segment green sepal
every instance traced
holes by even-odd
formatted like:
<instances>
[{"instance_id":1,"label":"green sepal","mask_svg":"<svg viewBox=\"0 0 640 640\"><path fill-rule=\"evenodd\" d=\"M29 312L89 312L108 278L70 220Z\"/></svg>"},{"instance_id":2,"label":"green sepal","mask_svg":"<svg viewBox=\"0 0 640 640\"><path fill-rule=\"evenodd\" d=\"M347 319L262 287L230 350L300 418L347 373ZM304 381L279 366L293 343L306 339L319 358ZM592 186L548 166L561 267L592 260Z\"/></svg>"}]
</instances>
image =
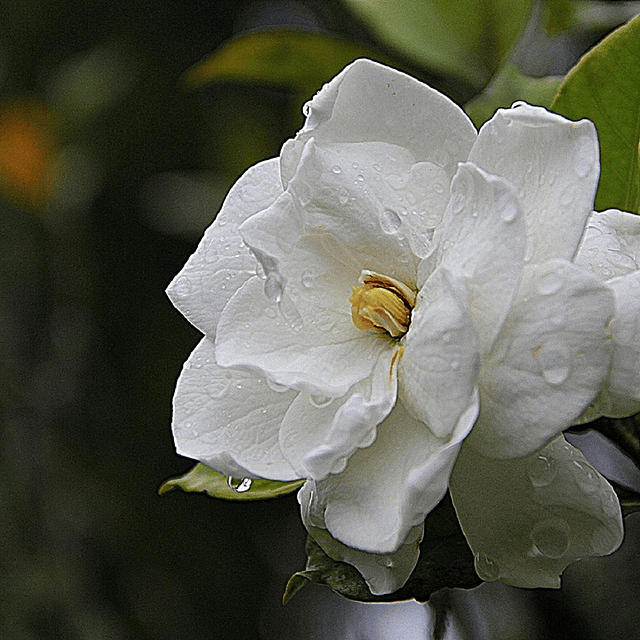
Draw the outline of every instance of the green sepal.
<instances>
[{"instance_id":1,"label":"green sepal","mask_svg":"<svg viewBox=\"0 0 640 640\"><path fill-rule=\"evenodd\" d=\"M203 492L212 497L236 501L249 501L269 499L288 494L298 489L304 484L305 480L300 480L289 482L284 482L261 479L251 479L249 487L241 492L231 487L241 485L242 479L230 478L199 462L185 475L167 480L158 488L158 493L162 495L177 488L187 492Z\"/></svg>"},{"instance_id":2,"label":"green sepal","mask_svg":"<svg viewBox=\"0 0 640 640\"><path fill-rule=\"evenodd\" d=\"M472 588L482 583L474 568L473 556L460 527L449 494L441 502L426 518L424 538L420 544L420 555L416 567L404 586L393 594L373 595L359 572L351 564L331 559L309 535L306 541L307 563L305 570L295 573L288 582L283 598L285 605L308 581L327 586L337 593L349 599L364 602L389 602L413 599L423 602L427 601L433 592L446 587Z\"/></svg>"},{"instance_id":3,"label":"green sepal","mask_svg":"<svg viewBox=\"0 0 640 640\"><path fill-rule=\"evenodd\" d=\"M478 128L493 116L497 108L509 108L516 100L522 100L530 104L545 107L550 107L563 79L561 76L552 76L537 78L526 76L513 65L505 65L496 75L482 92L464 106L464 110Z\"/></svg>"},{"instance_id":4,"label":"green sepal","mask_svg":"<svg viewBox=\"0 0 640 640\"><path fill-rule=\"evenodd\" d=\"M552 110L573 120L587 118L596 124L600 143L601 159L601 177L595 203L596 210L615 208L635 213L640 213L640 172L638 147L640 140L640 28L640 15L609 35L583 57L579 63L569 72L552 105Z\"/></svg>"}]
</instances>

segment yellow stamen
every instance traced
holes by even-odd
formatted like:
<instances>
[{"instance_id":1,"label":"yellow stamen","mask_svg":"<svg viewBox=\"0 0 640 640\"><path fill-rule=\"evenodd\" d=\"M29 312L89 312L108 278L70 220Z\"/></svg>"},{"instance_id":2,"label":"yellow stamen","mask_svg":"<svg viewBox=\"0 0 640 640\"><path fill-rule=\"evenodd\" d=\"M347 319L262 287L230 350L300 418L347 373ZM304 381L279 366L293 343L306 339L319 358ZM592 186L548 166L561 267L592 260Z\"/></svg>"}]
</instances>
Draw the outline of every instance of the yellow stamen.
<instances>
[{"instance_id":1,"label":"yellow stamen","mask_svg":"<svg viewBox=\"0 0 640 640\"><path fill-rule=\"evenodd\" d=\"M363 330L370 330L380 333L387 333L393 337L397 338L402 336L407 332L411 317L412 310L415 304L416 294L404 284L392 278L368 271L363 271L359 280L361 285L353 288L353 294L349 300L352 306L352 319L355 326Z\"/></svg>"}]
</instances>

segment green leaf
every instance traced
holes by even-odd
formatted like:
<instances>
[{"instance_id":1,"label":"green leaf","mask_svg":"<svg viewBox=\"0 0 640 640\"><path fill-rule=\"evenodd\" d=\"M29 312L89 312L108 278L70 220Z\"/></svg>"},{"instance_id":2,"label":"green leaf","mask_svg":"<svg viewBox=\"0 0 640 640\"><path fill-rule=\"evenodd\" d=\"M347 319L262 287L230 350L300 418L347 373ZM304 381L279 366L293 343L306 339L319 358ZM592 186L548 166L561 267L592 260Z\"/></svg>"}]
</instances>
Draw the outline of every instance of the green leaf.
<instances>
[{"instance_id":1,"label":"green leaf","mask_svg":"<svg viewBox=\"0 0 640 640\"><path fill-rule=\"evenodd\" d=\"M284 29L272 29L248 33L229 40L218 50L186 73L185 82L190 88L198 88L213 82L243 82L282 86L292 89L309 99L319 88L356 58L367 57L389 64L389 59L369 47L323 33Z\"/></svg>"},{"instance_id":2,"label":"green leaf","mask_svg":"<svg viewBox=\"0 0 640 640\"><path fill-rule=\"evenodd\" d=\"M371 28L384 41L405 55L426 67L447 75L452 75L480 89L498 69L524 28L533 7L533 0L517 2L510 0L424 0L396 0L385 2L378 0L344 0L345 4Z\"/></svg>"},{"instance_id":3,"label":"green leaf","mask_svg":"<svg viewBox=\"0 0 640 640\"><path fill-rule=\"evenodd\" d=\"M596 199L596 210L615 208L636 213L640 213L640 170L638 154L640 138L640 15L615 31L603 40L586 55L567 76L552 106L553 110L573 120L587 118L593 121L598 131L601 153L601 177Z\"/></svg>"},{"instance_id":4,"label":"green leaf","mask_svg":"<svg viewBox=\"0 0 640 640\"><path fill-rule=\"evenodd\" d=\"M199 463L183 476L165 481L157 491L162 495L174 489L179 488L187 492L203 492L212 497L230 500L244 501L259 500L277 497L293 492L304 484L304 480L289 482L282 482L259 479L246 480L229 478L201 463Z\"/></svg>"},{"instance_id":5,"label":"green leaf","mask_svg":"<svg viewBox=\"0 0 640 640\"><path fill-rule=\"evenodd\" d=\"M550 106L562 81L560 76L552 76L541 78L533 78L525 75L512 65L506 65L496 75L482 93L465 105L464 109L478 128L485 122L490 119L498 108L509 108L516 100L523 100L529 104L546 107Z\"/></svg>"},{"instance_id":6,"label":"green leaf","mask_svg":"<svg viewBox=\"0 0 640 640\"><path fill-rule=\"evenodd\" d=\"M395 593L378 596L371 594L363 578L353 565L331 559L309 535L307 539L307 568L293 575L287 585L283 598L285 605L308 581L330 587L334 591L349 599L366 602L387 602L412 599L424 602L437 590L447 587L473 588L481 582L474 569L473 556L460 527L449 494L426 518L424 539L421 543L418 563L406 584Z\"/></svg>"}]
</instances>

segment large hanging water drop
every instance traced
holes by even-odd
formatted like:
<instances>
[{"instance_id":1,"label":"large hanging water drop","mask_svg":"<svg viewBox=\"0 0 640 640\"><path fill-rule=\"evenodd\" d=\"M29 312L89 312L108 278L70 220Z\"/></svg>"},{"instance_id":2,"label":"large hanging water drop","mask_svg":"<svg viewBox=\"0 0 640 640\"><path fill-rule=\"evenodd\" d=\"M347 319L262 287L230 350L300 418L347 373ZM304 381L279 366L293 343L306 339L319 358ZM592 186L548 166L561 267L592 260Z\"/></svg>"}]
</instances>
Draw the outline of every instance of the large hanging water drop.
<instances>
[{"instance_id":1,"label":"large hanging water drop","mask_svg":"<svg viewBox=\"0 0 640 640\"><path fill-rule=\"evenodd\" d=\"M239 480L231 476L228 476L227 481L228 486L234 491L238 493L242 493L246 492L251 488L252 484L252 479L248 478L241 479Z\"/></svg>"}]
</instances>

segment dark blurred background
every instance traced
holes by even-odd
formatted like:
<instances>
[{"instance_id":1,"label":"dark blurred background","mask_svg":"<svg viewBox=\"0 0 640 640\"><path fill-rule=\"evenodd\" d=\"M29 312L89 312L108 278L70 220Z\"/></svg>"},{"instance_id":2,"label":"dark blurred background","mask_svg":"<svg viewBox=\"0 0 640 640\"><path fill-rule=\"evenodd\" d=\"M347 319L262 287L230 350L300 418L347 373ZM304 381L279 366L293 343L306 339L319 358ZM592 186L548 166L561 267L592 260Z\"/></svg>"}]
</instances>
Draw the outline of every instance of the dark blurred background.
<instances>
[{"instance_id":1,"label":"dark blurred background","mask_svg":"<svg viewBox=\"0 0 640 640\"><path fill-rule=\"evenodd\" d=\"M233 181L252 163L278 154L281 144L302 124L301 104L350 59L370 54L417 74L461 102L473 97L483 86L428 69L378 39L339 0L270 2L247 0L1 0L0 5L0 369L0 638L10 640L163 640L283 638L427 638L432 621L430 610L417 604L367 605L349 603L323 588L309 585L285 607L279 603L289 575L304 566L304 533L294 495L266 503L234 504L176 492L160 498L156 489L166 478L184 473L192 463L175 454L170 430L172 390L183 363L200 336L169 304L163 290L193 250ZM562 592L522 592L491 584L473 593L452 592L445 600L459 622L450 625L448 637L601 639L640 633L637 521L628 521L629 539L618 555L569 568ZM563 73L600 34L582 31L535 46L519 58L542 73ZM269 81L268 73L225 75L218 70L241 55L248 48L277 44L275 65L285 69L304 47L317 66ZM205 65L204 79L185 73L233 37L236 45L218 67ZM266 33L267 43L247 36L275 26L289 31Z\"/></svg>"}]
</instances>

